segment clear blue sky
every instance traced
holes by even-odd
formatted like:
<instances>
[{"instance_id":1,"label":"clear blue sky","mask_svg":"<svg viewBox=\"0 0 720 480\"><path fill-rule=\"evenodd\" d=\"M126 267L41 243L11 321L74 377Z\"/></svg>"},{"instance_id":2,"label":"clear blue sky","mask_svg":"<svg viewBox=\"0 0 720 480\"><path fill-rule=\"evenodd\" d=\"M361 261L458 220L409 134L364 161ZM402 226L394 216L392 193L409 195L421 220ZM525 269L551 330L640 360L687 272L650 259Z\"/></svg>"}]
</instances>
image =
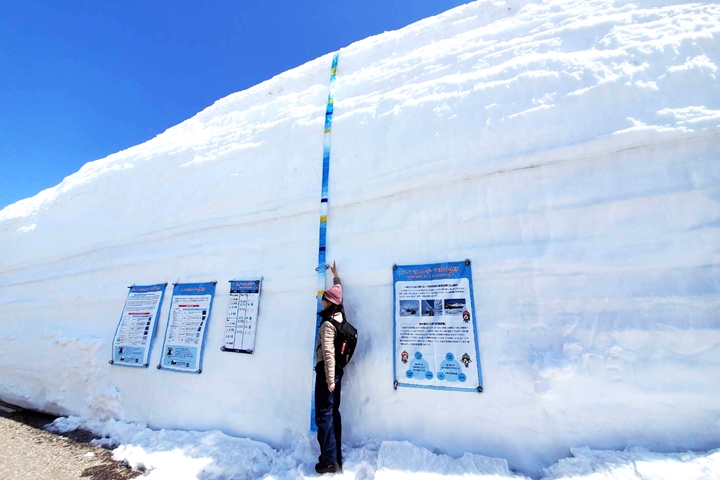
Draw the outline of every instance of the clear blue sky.
<instances>
[{"instance_id":1,"label":"clear blue sky","mask_svg":"<svg viewBox=\"0 0 720 480\"><path fill-rule=\"evenodd\" d=\"M464 0L366 0L358 2L316 0L305 2L229 0L208 1L188 0L5 0L0 3L0 208L55 185L86 163L147 140L190 117L222 97L247 88L312 59L366 37L403 26L468 2Z\"/></svg>"}]
</instances>

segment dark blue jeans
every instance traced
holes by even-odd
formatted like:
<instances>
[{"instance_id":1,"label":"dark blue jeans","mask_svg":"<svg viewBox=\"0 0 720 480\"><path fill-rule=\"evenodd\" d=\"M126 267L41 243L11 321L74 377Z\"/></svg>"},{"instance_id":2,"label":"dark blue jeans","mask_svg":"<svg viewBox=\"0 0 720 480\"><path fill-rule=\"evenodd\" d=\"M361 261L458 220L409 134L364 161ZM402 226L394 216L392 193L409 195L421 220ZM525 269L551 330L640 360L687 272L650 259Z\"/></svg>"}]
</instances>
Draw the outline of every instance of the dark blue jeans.
<instances>
[{"instance_id":1,"label":"dark blue jeans","mask_svg":"<svg viewBox=\"0 0 720 480\"><path fill-rule=\"evenodd\" d=\"M336 366L335 373L335 391L329 393L324 366L324 362L319 362L316 366L315 405L315 420L318 430L318 440L321 452L319 462L325 464L342 463L342 454L341 450L342 434L341 416L339 411L341 399L341 382L344 371Z\"/></svg>"}]
</instances>

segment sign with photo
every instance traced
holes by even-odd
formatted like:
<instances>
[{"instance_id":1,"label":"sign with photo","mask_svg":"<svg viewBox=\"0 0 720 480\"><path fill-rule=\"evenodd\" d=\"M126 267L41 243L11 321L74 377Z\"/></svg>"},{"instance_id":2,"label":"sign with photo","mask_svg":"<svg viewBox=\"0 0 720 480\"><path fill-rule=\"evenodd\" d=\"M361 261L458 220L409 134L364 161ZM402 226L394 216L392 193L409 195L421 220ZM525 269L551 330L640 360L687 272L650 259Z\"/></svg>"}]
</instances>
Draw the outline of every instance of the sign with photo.
<instances>
[{"instance_id":1,"label":"sign with photo","mask_svg":"<svg viewBox=\"0 0 720 480\"><path fill-rule=\"evenodd\" d=\"M224 340L221 351L252 354L255 348L261 280L231 280L230 285L230 295L228 303Z\"/></svg>"},{"instance_id":2,"label":"sign with photo","mask_svg":"<svg viewBox=\"0 0 720 480\"><path fill-rule=\"evenodd\" d=\"M470 260L460 262L418 265L394 266L394 370L395 386L482 392L482 381Z\"/></svg>"},{"instance_id":3,"label":"sign with photo","mask_svg":"<svg viewBox=\"0 0 720 480\"><path fill-rule=\"evenodd\" d=\"M145 286L134 286L130 287L123 311L112 342L113 354L112 359L109 363L113 365L139 367L147 367L149 363L149 358L156 325L162 304L167 283Z\"/></svg>"},{"instance_id":4,"label":"sign with photo","mask_svg":"<svg viewBox=\"0 0 720 480\"><path fill-rule=\"evenodd\" d=\"M202 373L202 356L207 325L210 319L212 303L216 282L200 283L178 284L174 286L168 321L160 361L157 367L159 369L191 373Z\"/></svg>"}]
</instances>

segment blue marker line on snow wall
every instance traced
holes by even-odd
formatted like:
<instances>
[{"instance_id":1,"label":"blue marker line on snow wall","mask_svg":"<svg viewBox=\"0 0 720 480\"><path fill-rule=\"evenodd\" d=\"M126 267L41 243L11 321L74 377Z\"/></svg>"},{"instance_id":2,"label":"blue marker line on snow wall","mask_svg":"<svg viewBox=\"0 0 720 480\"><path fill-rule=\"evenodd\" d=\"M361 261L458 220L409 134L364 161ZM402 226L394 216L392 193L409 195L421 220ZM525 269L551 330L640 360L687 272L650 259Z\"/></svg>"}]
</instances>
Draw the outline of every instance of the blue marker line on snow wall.
<instances>
[{"instance_id":1,"label":"blue marker line on snow wall","mask_svg":"<svg viewBox=\"0 0 720 480\"><path fill-rule=\"evenodd\" d=\"M339 53L335 53L332 63L329 91L324 124L323 149L323 164L321 206L319 233L318 266L317 305L317 312L322 310L321 296L324 292L326 282L325 278L327 221L328 209L328 192L330 157L330 145L332 121L334 106L334 95ZM315 383L313 378L311 393L311 406L310 425L311 431L317 431L317 426L315 422ZM315 346L317 342L317 331L322 318L317 314L316 321L315 341L313 345L313 366L315 363Z\"/></svg>"}]
</instances>

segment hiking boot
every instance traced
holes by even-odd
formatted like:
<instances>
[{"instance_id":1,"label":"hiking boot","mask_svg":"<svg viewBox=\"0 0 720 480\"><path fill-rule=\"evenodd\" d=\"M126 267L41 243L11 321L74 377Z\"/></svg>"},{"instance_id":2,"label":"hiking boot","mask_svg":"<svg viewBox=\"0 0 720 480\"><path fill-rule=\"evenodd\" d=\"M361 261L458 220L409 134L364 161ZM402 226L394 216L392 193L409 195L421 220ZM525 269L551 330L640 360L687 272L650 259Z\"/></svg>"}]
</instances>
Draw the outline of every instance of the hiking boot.
<instances>
[{"instance_id":1,"label":"hiking boot","mask_svg":"<svg viewBox=\"0 0 720 480\"><path fill-rule=\"evenodd\" d=\"M331 473L335 473L339 470L339 466L337 463L333 464L317 463L315 467L315 471L319 474Z\"/></svg>"}]
</instances>

